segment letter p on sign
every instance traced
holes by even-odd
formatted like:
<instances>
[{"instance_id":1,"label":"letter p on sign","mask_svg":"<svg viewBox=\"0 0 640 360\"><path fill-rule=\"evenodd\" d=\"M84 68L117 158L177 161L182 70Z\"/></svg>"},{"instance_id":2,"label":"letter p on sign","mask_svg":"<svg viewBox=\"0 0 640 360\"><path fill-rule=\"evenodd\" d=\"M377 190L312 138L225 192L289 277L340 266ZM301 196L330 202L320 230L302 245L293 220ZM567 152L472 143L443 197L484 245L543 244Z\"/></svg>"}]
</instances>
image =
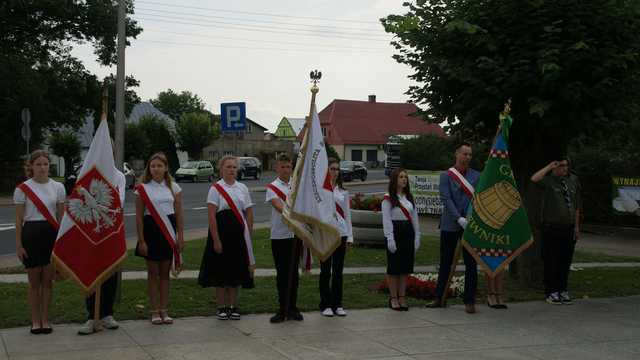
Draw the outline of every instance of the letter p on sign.
<instances>
[{"instance_id":1,"label":"letter p on sign","mask_svg":"<svg viewBox=\"0 0 640 360\"><path fill-rule=\"evenodd\" d=\"M244 102L238 102L236 103L225 103L221 104L221 123L222 131L227 133L232 132L238 132L246 130L246 106Z\"/></svg>"}]
</instances>

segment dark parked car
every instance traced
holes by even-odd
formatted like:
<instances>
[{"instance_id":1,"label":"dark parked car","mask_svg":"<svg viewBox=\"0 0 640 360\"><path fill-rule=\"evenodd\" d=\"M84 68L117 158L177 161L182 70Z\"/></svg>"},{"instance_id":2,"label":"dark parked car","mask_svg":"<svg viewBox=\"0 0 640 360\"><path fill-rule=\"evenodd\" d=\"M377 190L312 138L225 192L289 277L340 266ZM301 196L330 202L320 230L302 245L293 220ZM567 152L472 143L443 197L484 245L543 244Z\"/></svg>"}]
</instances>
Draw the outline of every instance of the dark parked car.
<instances>
[{"instance_id":1,"label":"dark parked car","mask_svg":"<svg viewBox=\"0 0 640 360\"><path fill-rule=\"evenodd\" d=\"M261 166L262 166L260 162L257 158L253 157L238 157L238 161L239 165L237 176L238 180L242 180L244 178L248 177L252 177L256 180L260 178L261 174Z\"/></svg>"},{"instance_id":2,"label":"dark parked car","mask_svg":"<svg viewBox=\"0 0 640 360\"><path fill-rule=\"evenodd\" d=\"M343 181L347 182L351 181L355 179L360 179L361 181L365 181L367 177L367 169L363 162L357 161L340 161L340 170L343 180Z\"/></svg>"}]
</instances>

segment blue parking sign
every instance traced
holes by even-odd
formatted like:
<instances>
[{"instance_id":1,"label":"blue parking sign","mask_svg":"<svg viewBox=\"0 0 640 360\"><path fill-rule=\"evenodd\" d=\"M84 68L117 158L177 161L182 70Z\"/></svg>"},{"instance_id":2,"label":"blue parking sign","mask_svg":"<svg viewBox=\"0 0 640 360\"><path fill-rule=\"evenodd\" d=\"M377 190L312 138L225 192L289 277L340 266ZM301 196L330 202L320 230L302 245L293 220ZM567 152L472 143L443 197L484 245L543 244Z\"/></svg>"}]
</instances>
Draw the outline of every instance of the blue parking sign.
<instances>
[{"instance_id":1,"label":"blue parking sign","mask_svg":"<svg viewBox=\"0 0 640 360\"><path fill-rule=\"evenodd\" d=\"M221 129L223 133L229 133L245 131L246 129L246 104L243 102L237 102L233 103L221 103Z\"/></svg>"}]
</instances>

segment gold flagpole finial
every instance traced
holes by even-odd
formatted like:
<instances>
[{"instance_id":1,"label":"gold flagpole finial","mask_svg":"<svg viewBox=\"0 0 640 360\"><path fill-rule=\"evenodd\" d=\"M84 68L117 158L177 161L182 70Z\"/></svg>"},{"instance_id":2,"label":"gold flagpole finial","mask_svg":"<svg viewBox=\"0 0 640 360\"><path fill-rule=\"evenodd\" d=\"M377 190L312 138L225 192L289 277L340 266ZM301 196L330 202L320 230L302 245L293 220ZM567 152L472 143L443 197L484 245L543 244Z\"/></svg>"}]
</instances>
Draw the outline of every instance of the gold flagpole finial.
<instances>
[{"instance_id":1,"label":"gold flagpole finial","mask_svg":"<svg viewBox=\"0 0 640 360\"><path fill-rule=\"evenodd\" d=\"M310 72L310 76L311 82L313 85L310 90L311 90L312 96L309 116L311 116L313 108L315 105L315 101L316 95L319 91L317 84L320 80L322 76L321 72L317 70L314 70Z\"/></svg>"}]
</instances>

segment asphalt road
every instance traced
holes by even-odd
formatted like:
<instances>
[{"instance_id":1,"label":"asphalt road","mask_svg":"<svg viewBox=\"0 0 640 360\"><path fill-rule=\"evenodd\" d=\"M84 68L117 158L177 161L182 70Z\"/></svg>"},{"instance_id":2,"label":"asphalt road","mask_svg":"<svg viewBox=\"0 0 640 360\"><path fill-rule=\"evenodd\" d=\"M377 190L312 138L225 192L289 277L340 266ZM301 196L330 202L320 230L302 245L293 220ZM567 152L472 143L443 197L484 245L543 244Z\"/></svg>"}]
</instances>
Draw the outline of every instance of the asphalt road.
<instances>
[{"instance_id":1,"label":"asphalt road","mask_svg":"<svg viewBox=\"0 0 640 360\"><path fill-rule=\"evenodd\" d=\"M205 182L198 183L178 183L182 188L182 198L185 217L185 230L200 229L207 227L207 216L206 197L211 183ZM15 253L15 214L13 206L0 206L0 255L11 254ZM270 221L270 206L264 202L265 193L261 191L252 191L251 196L255 204L254 209L255 223L266 222ZM127 237L135 235L135 209L134 196L131 191L127 191L124 209L125 217L125 232ZM386 191L386 184L364 185L359 185L360 181L349 182L351 192L374 193ZM275 173L265 173L260 180L243 180L242 182L251 189L256 190L262 188L275 178ZM386 179L383 170L369 170L368 181L381 180Z\"/></svg>"}]
</instances>

